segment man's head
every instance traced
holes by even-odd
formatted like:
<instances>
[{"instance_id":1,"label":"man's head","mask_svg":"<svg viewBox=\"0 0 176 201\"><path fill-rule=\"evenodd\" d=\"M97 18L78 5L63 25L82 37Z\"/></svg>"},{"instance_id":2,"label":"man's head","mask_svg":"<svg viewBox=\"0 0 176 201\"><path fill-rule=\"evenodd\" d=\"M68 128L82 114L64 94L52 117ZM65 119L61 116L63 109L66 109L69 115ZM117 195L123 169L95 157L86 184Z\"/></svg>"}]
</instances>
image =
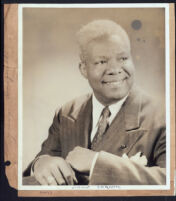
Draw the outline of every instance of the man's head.
<instances>
[{"instance_id":1,"label":"man's head","mask_svg":"<svg viewBox=\"0 0 176 201\"><path fill-rule=\"evenodd\" d=\"M78 34L78 42L80 46L81 54L80 53L81 60L80 69L81 73L88 81L93 90L96 97L101 103L105 105L109 105L114 103L123 98L128 94L133 84L134 78L134 67L131 56L130 46L130 42L128 36L124 30L120 26L114 22L109 20L96 20L82 27Z\"/></svg>"}]
</instances>

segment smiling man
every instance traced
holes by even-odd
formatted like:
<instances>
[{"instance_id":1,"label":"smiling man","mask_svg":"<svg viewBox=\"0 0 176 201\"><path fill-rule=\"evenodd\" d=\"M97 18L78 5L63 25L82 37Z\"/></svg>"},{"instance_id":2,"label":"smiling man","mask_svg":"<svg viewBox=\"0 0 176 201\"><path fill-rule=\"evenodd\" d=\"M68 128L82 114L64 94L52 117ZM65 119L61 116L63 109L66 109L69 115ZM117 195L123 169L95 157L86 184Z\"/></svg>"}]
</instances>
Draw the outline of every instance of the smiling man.
<instances>
[{"instance_id":1,"label":"smiling man","mask_svg":"<svg viewBox=\"0 0 176 201\"><path fill-rule=\"evenodd\" d=\"M42 146L41 152L37 156L28 170L23 174L26 175L32 170L35 178L41 185L67 185L82 184L97 185L105 184L109 185L113 184L122 185L164 185L166 181L165 167L166 163L165 118L155 105L150 97L136 87L134 83L134 78L135 70L131 55L130 42L127 34L119 25L112 21L108 20L96 20L88 24L81 28L77 35L80 48L80 55L81 61L79 66L81 74L87 79L94 93L83 96L66 104L57 111L52 124L50 128L48 137ZM28 184L25 179L25 184Z\"/></svg>"}]
</instances>

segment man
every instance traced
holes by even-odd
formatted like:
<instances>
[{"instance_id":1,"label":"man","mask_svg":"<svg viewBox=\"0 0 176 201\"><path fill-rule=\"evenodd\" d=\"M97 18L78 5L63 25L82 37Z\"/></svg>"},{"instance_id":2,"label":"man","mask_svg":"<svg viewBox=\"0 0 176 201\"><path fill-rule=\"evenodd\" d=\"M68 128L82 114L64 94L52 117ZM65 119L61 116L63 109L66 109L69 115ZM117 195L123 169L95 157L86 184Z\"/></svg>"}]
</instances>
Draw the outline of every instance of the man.
<instances>
[{"instance_id":1,"label":"man","mask_svg":"<svg viewBox=\"0 0 176 201\"><path fill-rule=\"evenodd\" d=\"M82 27L78 34L78 41L80 48L80 55L81 61L79 66L81 74L87 79L94 93L74 100L66 104L57 111L52 124L50 128L48 137L43 144L40 152L32 163L32 167L28 171L32 171L36 180L42 185L67 185L82 184L97 185L101 184L136 185L165 184L166 180L165 168L166 160L165 120L150 98L137 88L134 84L134 78L135 70L131 54L130 43L127 33L117 24L109 20L96 20Z\"/></svg>"}]
</instances>

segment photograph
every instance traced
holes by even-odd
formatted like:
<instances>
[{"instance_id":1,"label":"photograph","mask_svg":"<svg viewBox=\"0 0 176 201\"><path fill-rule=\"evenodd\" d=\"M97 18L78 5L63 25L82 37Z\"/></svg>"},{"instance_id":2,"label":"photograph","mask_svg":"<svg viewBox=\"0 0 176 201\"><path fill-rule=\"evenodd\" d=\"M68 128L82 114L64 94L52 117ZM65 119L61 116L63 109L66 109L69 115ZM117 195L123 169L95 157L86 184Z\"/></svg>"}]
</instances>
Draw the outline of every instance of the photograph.
<instances>
[{"instance_id":1,"label":"photograph","mask_svg":"<svg viewBox=\"0 0 176 201\"><path fill-rule=\"evenodd\" d=\"M108 195L120 195L120 192L139 191L149 194L154 191L166 191L171 189L171 150L170 113L170 87L169 20L169 4L23 4L19 4L18 9L18 191L26 191L27 197L31 191L48 192L56 191L63 193L69 191L73 196L75 192L83 192L79 195L87 195L86 191L98 192L98 195L104 195L108 190Z\"/></svg>"}]
</instances>

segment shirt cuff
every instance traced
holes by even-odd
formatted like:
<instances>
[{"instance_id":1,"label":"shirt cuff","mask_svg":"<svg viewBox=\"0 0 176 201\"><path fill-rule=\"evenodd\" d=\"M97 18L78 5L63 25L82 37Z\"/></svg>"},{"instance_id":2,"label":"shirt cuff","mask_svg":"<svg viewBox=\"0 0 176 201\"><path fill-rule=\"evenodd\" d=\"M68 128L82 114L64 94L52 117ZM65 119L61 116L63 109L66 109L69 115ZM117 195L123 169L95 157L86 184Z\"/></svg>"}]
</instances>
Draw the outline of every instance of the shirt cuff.
<instances>
[{"instance_id":1,"label":"shirt cuff","mask_svg":"<svg viewBox=\"0 0 176 201\"><path fill-rule=\"evenodd\" d=\"M94 157L93 160L90 170L89 179L91 178L95 164L98 157L99 153L97 152Z\"/></svg>"}]
</instances>

